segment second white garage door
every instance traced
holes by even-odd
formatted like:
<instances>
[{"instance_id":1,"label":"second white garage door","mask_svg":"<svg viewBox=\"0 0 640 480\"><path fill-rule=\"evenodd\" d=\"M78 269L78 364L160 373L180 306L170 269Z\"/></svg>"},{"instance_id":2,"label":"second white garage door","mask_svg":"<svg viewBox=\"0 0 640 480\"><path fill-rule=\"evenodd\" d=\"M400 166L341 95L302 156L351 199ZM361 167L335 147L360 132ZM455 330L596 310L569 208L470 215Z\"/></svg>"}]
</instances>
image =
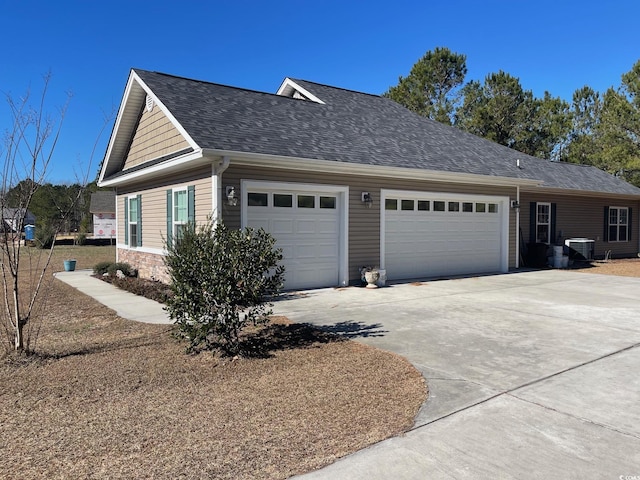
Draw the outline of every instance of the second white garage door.
<instances>
[{"instance_id":1,"label":"second white garage door","mask_svg":"<svg viewBox=\"0 0 640 480\"><path fill-rule=\"evenodd\" d=\"M346 283L341 272L344 255L343 228L343 195L340 191L296 190L295 185L284 185L278 188L270 188L269 184L262 185L258 183L254 185L247 185L245 200L246 225L255 228L263 228L277 239L276 247L281 248L283 252L283 264L285 268L285 289L300 289L336 286Z\"/></svg>"},{"instance_id":2,"label":"second white garage door","mask_svg":"<svg viewBox=\"0 0 640 480\"><path fill-rule=\"evenodd\" d=\"M475 196L414 192L383 191L383 251L384 265L388 280L418 278L494 272L506 272L508 268L508 197Z\"/></svg>"}]
</instances>

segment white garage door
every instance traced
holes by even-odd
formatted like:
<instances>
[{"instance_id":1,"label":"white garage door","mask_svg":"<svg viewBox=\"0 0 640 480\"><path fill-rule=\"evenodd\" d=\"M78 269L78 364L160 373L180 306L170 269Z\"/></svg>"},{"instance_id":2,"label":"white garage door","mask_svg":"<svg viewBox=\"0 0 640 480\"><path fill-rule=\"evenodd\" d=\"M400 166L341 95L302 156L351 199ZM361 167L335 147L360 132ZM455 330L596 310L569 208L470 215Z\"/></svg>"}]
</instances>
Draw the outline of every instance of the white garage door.
<instances>
[{"instance_id":1,"label":"white garage door","mask_svg":"<svg viewBox=\"0 0 640 480\"><path fill-rule=\"evenodd\" d=\"M285 269L285 289L298 289L334 286L339 285L341 236L340 231L340 196L335 193L287 190L270 191L259 188L248 189L246 197L246 225L256 228L263 228L277 239L276 247L282 249Z\"/></svg>"},{"instance_id":2,"label":"white garage door","mask_svg":"<svg viewBox=\"0 0 640 480\"><path fill-rule=\"evenodd\" d=\"M384 213L384 263L388 280L506 271L508 267L506 224L509 218L505 209L509 199L500 197L478 197L474 196L409 192L394 192L385 194Z\"/></svg>"}]
</instances>

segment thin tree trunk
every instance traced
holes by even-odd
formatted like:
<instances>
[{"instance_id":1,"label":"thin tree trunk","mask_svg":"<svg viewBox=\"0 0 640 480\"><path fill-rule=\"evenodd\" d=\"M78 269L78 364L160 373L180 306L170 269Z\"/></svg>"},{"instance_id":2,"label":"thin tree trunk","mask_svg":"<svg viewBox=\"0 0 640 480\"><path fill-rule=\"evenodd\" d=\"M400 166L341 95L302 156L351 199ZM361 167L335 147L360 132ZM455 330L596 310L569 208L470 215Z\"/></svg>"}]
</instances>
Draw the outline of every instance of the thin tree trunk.
<instances>
[{"instance_id":1,"label":"thin tree trunk","mask_svg":"<svg viewBox=\"0 0 640 480\"><path fill-rule=\"evenodd\" d=\"M13 294L15 322L16 327L15 332L15 350L21 353L24 349L24 343L23 328L26 323L21 317L20 313L19 294L18 296L19 289L18 284L17 269L15 276L14 274Z\"/></svg>"}]
</instances>

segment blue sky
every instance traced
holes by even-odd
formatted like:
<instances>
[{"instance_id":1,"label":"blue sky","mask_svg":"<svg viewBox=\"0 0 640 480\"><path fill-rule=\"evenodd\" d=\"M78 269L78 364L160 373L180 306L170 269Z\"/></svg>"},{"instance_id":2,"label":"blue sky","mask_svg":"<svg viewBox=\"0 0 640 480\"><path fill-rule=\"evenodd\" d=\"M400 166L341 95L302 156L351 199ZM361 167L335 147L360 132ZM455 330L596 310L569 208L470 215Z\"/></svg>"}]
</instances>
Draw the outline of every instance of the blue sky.
<instances>
[{"instance_id":1,"label":"blue sky","mask_svg":"<svg viewBox=\"0 0 640 480\"><path fill-rule=\"evenodd\" d=\"M620 77L640 59L640 40L637 24L640 13L640 2L632 0L595 1L591 0L519 1L476 0L422 1L276 1L135 1L68 1L0 0L0 41L2 56L0 63L0 131L10 127L4 95L21 96L29 87L36 93L42 85L42 75L50 70L53 75L48 99L51 112L64 103L66 91L73 94L48 179L54 183L72 182L88 168L92 179L105 152L113 121L100 139L93 163L89 165L92 149L104 121L104 115L119 106L129 71L134 67L274 93L286 75L379 95L397 82L425 52L439 46L467 55L468 80L482 80L487 74L503 70L519 78L524 88L541 97L546 90L569 101L573 92L586 84L600 91L620 84Z\"/></svg>"}]
</instances>

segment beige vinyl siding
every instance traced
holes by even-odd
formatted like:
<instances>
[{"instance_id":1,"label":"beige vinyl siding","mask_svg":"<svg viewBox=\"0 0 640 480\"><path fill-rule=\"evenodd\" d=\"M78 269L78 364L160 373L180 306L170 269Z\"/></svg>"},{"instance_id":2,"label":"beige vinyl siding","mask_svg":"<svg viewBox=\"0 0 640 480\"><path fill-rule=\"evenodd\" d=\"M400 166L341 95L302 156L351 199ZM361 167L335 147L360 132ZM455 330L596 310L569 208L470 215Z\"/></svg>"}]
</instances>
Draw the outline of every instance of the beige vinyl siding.
<instances>
[{"instance_id":1,"label":"beige vinyl siding","mask_svg":"<svg viewBox=\"0 0 640 480\"><path fill-rule=\"evenodd\" d=\"M142 194L142 246L145 248L164 249L164 239L167 235L166 194L167 189L186 187L190 185L195 185L195 214L196 222L203 223L211 213L212 205L211 182L211 167L207 166L196 170L138 185L133 189L119 189L117 193L118 225L118 239L120 243L124 243L124 201L128 196Z\"/></svg>"},{"instance_id":2,"label":"beige vinyl siding","mask_svg":"<svg viewBox=\"0 0 640 480\"><path fill-rule=\"evenodd\" d=\"M242 167L232 165L223 173L223 185L233 185L239 192L241 180L245 179L279 182L288 182L345 186L349 186L349 277L352 281L359 278L359 267L366 265L378 265L380 261L380 189L386 189L451 193L466 193L470 194L506 196L515 199L516 187L498 187L466 184L462 185L417 180L397 179L361 176L349 176L298 171L290 171L252 167ZM232 207L223 205L223 218L228 227L240 228L240 206ZM509 232L509 266L515 267L515 214L511 210ZM374 202L370 209L361 202L361 194L365 190L372 194Z\"/></svg>"},{"instance_id":3,"label":"beige vinyl siding","mask_svg":"<svg viewBox=\"0 0 640 480\"><path fill-rule=\"evenodd\" d=\"M640 203L635 201L564 195L546 195L523 192L521 196L521 224L524 242L529 244L530 238L530 202L547 202L556 204L556 235L562 235L563 243L566 238L587 238L595 240L595 254L597 258L604 257L605 253L610 250L613 257L635 256L638 252L638 240ZM632 208L632 214L630 234L631 241L625 242L604 242L604 209L611 206Z\"/></svg>"},{"instance_id":4,"label":"beige vinyl siding","mask_svg":"<svg viewBox=\"0 0 640 480\"><path fill-rule=\"evenodd\" d=\"M174 153L189 147L189 145L186 140L157 105L150 112L144 107L125 160L123 170L126 170L150 160Z\"/></svg>"}]
</instances>

